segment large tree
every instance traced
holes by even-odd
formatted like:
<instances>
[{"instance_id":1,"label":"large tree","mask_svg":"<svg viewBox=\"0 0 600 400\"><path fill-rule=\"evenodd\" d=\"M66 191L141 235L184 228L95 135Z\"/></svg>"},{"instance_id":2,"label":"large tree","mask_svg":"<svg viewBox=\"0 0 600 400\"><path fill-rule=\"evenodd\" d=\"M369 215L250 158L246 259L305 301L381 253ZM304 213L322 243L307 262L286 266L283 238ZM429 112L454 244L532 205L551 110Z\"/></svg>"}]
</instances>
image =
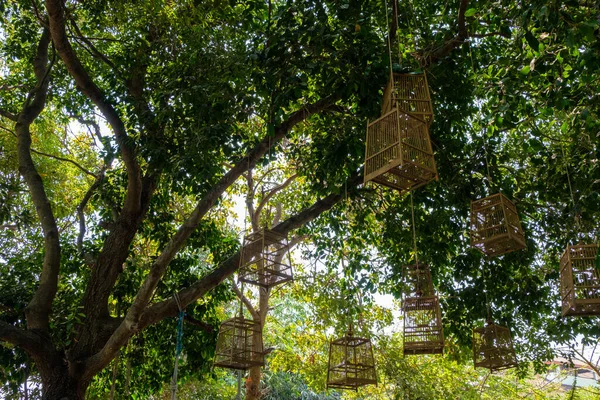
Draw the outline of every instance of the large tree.
<instances>
[{"instance_id":1,"label":"large tree","mask_svg":"<svg viewBox=\"0 0 600 400\"><path fill-rule=\"evenodd\" d=\"M335 238L342 210L353 213L349 251L367 243L386 257L391 270L363 283L368 290L376 285L398 294L401 265L409 260L408 200L386 191L359 188L365 122L378 114L381 91L389 74L388 37L392 45L395 68L427 68L437 118L431 128L441 179L415 194L419 250L432 265L437 287L445 295L446 326L463 344L468 342L469 321L483 318L485 310L480 256L468 249L464 234L469 200L483 195L486 174L493 189L513 195L523 215L530 246L526 252L510 255L490 265L493 281L486 286L498 317L518 328L523 349L539 360L547 349L547 340L566 341L578 334L599 335L597 320L557 321L556 316L556 254L573 235L570 212L582 218L576 229L593 236L598 215L597 110L599 48L597 10L586 2L421 1L386 7L379 1L116 1L10 0L1 2L0 116L2 127L2 284L0 338L10 345L2 348L5 364L34 369L40 374L45 399L83 398L91 381L133 340L144 338L166 318L177 316L180 306L187 307L197 324L215 323L215 305L229 296L219 284L236 271L239 261L236 238L224 221L224 193L249 169L283 156L305 183L303 195L274 230L285 235L299 228L315 231L316 251L341 244ZM346 196L357 204L351 211L344 207L325 213ZM137 348L161 342L159 328L149 340L138 340ZM211 347L210 326L204 326L204 347ZM357 274L366 264L356 262L349 267ZM206 364L212 352L196 354ZM575 206L570 206L569 186L573 189Z\"/></svg>"}]
</instances>

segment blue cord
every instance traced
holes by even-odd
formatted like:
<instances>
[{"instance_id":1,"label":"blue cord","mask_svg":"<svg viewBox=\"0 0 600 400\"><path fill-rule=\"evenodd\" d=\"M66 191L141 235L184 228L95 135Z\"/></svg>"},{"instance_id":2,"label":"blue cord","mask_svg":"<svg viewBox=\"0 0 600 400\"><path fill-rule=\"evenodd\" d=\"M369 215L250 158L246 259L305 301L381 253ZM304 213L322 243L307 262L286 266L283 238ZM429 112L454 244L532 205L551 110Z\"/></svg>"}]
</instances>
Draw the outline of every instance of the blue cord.
<instances>
[{"instance_id":1,"label":"blue cord","mask_svg":"<svg viewBox=\"0 0 600 400\"><path fill-rule=\"evenodd\" d=\"M177 331L176 357L177 355L177 358L180 354L182 350L182 345L183 325L183 321L185 313L183 310L179 312L179 317Z\"/></svg>"}]
</instances>

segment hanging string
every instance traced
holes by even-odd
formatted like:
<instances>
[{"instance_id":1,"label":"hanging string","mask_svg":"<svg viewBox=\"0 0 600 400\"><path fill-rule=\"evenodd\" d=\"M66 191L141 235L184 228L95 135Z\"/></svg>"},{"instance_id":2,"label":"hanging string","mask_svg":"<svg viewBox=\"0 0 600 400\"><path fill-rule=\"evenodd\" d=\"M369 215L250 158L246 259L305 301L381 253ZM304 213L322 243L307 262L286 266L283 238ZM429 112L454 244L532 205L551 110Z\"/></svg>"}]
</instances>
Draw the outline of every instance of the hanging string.
<instances>
[{"instance_id":1,"label":"hanging string","mask_svg":"<svg viewBox=\"0 0 600 400\"><path fill-rule=\"evenodd\" d=\"M488 265L484 260L484 267L482 273L483 282L485 298L487 315L487 323L491 323L492 319L491 318L491 309L489 300L488 295L488 290L487 285L486 274L485 273L488 266Z\"/></svg>"},{"instance_id":2,"label":"hanging string","mask_svg":"<svg viewBox=\"0 0 600 400\"><path fill-rule=\"evenodd\" d=\"M569 171L569 164L567 160L565 151L563 145L561 145L561 149L563 158L565 165L567 179L573 210L575 214L574 218L575 220L577 230L581 231L580 218L577 211L576 204ZM576 233L576 237L577 236L580 232Z\"/></svg>"},{"instance_id":3,"label":"hanging string","mask_svg":"<svg viewBox=\"0 0 600 400\"><path fill-rule=\"evenodd\" d=\"M412 222L413 244L413 250L415 258L415 263L418 267L419 262L418 259L417 245L416 230L415 218L414 207L413 198L413 194L411 191L410 196L411 204Z\"/></svg>"},{"instance_id":4,"label":"hanging string","mask_svg":"<svg viewBox=\"0 0 600 400\"><path fill-rule=\"evenodd\" d=\"M487 146L486 141L486 134L484 131L483 136L483 145L485 162L487 175L488 184L490 192L492 191L492 182L493 184L492 178L490 172L488 154Z\"/></svg>"},{"instance_id":5,"label":"hanging string","mask_svg":"<svg viewBox=\"0 0 600 400\"><path fill-rule=\"evenodd\" d=\"M390 79L393 79L393 71L392 56L391 41L389 31L387 33L387 42L388 50L390 75ZM388 14L388 5L387 0L384 0L384 8L386 19L386 30L389 30L390 26Z\"/></svg>"},{"instance_id":6,"label":"hanging string","mask_svg":"<svg viewBox=\"0 0 600 400\"><path fill-rule=\"evenodd\" d=\"M178 318L177 333L176 350L174 370L172 378L171 387L171 399L176 400L177 387L177 383L178 365L179 359L182 349L183 322L185 311L182 307L179 297L177 293L175 293L174 296L177 306L179 310Z\"/></svg>"}]
</instances>

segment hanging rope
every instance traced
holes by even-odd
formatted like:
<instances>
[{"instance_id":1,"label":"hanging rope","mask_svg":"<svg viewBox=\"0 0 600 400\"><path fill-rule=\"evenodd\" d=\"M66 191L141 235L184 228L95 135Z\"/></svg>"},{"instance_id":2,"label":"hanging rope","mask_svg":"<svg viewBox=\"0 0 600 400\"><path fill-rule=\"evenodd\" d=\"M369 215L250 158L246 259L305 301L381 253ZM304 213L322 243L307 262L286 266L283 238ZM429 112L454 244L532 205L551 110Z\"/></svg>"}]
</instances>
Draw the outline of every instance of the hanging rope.
<instances>
[{"instance_id":1,"label":"hanging rope","mask_svg":"<svg viewBox=\"0 0 600 400\"><path fill-rule=\"evenodd\" d=\"M484 131L483 136L483 147L484 151L485 163L487 175L486 177L488 181L488 184L490 192L489 194L491 194L493 182L492 179L490 172L488 154L487 146L486 141L486 135Z\"/></svg>"},{"instance_id":2,"label":"hanging rope","mask_svg":"<svg viewBox=\"0 0 600 400\"><path fill-rule=\"evenodd\" d=\"M183 322L185 311L182 307L179 297L177 293L175 293L174 296L176 302L179 310L178 318L177 333L176 351L174 369L171 385L171 399L176 400L177 386L178 365L179 359L182 349Z\"/></svg>"},{"instance_id":3,"label":"hanging rope","mask_svg":"<svg viewBox=\"0 0 600 400\"><path fill-rule=\"evenodd\" d=\"M391 41L389 31L386 36L387 36L387 41L388 51L389 61L390 79L393 79L393 71L392 56ZM388 14L388 5L387 0L384 0L384 8L386 20L386 30L389 30L390 26Z\"/></svg>"},{"instance_id":4,"label":"hanging rope","mask_svg":"<svg viewBox=\"0 0 600 400\"><path fill-rule=\"evenodd\" d=\"M487 316L487 322L490 323L492 322L491 315L491 309L489 300L488 296L488 292L486 275L485 273L488 266L488 265L484 260L484 267L482 271L482 275L484 290L486 306Z\"/></svg>"},{"instance_id":5,"label":"hanging rope","mask_svg":"<svg viewBox=\"0 0 600 400\"><path fill-rule=\"evenodd\" d=\"M415 218L414 207L413 198L413 194L411 191L410 195L411 205L412 222L413 244L413 250L415 258L415 263L418 267L419 262L418 259L417 245L416 230Z\"/></svg>"},{"instance_id":6,"label":"hanging rope","mask_svg":"<svg viewBox=\"0 0 600 400\"><path fill-rule=\"evenodd\" d=\"M573 209L575 222L577 230L581 232L580 218L576 206L576 204L569 171L569 164L567 160L565 151L563 145L561 145L561 149L564 162L569 190ZM582 233L577 231L576 235L578 236L578 233Z\"/></svg>"}]
</instances>

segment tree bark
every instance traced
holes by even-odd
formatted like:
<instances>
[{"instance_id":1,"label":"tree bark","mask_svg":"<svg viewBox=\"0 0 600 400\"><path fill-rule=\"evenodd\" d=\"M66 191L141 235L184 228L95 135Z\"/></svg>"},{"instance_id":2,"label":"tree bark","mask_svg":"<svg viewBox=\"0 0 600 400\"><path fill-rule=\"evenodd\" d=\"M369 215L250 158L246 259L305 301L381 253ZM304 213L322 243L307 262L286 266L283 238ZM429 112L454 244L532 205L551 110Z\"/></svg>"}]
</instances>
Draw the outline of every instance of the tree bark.
<instances>
[{"instance_id":1,"label":"tree bark","mask_svg":"<svg viewBox=\"0 0 600 400\"><path fill-rule=\"evenodd\" d=\"M73 379L65 370L60 369L55 371L50 376L42 377L43 392L42 397L43 400L84 400L89 383L84 382L80 380Z\"/></svg>"}]
</instances>

